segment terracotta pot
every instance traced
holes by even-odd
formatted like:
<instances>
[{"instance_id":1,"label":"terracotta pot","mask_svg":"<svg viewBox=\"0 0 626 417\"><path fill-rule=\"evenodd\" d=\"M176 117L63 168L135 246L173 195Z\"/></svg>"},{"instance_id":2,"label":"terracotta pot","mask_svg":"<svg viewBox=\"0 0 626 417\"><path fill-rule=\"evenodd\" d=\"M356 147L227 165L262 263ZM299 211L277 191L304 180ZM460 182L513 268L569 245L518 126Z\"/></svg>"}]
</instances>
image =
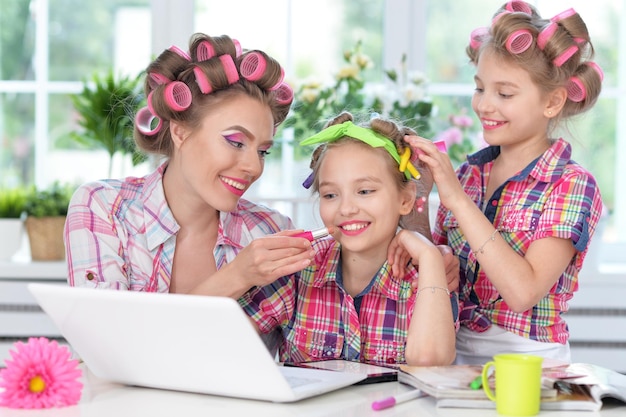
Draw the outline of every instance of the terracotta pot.
<instances>
[{"instance_id":1,"label":"terracotta pot","mask_svg":"<svg viewBox=\"0 0 626 417\"><path fill-rule=\"evenodd\" d=\"M30 245L31 257L32 261L56 261L65 259L65 251L63 239L64 227L66 216L42 217L40 218L27 216L25 223Z\"/></svg>"}]
</instances>

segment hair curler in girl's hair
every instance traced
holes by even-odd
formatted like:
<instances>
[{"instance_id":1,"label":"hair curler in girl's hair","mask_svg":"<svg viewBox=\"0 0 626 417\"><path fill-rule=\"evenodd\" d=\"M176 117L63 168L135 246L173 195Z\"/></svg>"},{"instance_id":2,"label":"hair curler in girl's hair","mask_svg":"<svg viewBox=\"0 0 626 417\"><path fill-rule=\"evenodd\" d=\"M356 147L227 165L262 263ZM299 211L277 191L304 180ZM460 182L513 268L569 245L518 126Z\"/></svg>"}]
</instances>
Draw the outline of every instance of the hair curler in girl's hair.
<instances>
[{"instance_id":1,"label":"hair curler in girl's hair","mask_svg":"<svg viewBox=\"0 0 626 417\"><path fill-rule=\"evenodd\" d=\"M156 116L152 113L148 107L142 107L137 113L135 117L135 123L138 130L143 134L148 136L152 136L157 134L161 130L162 124L161 119ZM157 120L157 124L153 129L152 125L155 119Z\"/></svg>"},{"instance_id":2,"label":"hair curler in girl's hair","mask_svg":"<svg viewBox=\"0 0 626 417\"><path fill-rule=\"evenodd\" d=\"M279 79L276 84L268 89L268 90L273 91L279 88L283 81L285 75L284 70L281 66L280 68L281 74Z\"/></svg>"},{"instance_id":3,"label":"hair curler in girl's hair","mask_svg":"<svg viewBox=\"0 0 626 417\"><path fill-rule=\"evenodd\" d=\"M518 54L522 53L528 49L532 45L533 41L533 37L530 31L525 29L519 29L510 34L506 42L506 48L510 53L514 54Z\"/></svg>"},{"instance_id":4,"label":"hair curler in girl's hair","mask_svg":"<svg viewBox=\"0 0 626 417\"><path fill-rule=\"evenodd\" d=\"M600 66L596 63L592 61L589 61L585 63L585 64L593 69L597 72L599 76L601 81L605 80L604 79L604 73Z\"/></svg>"},{"instance_id":5,"label":"hair curler in girl's hair","mask_svg":"<svg viewBox=\"0 0 626 417\"><path fill-rule=\"evenodd\" d=\"M538 35L537 40L537 44L540 49L543 50L550 39L555 33L558 27L558 24L554 22L551 22L542 29Z\"/></svg>"},{"instance_id":6,"label":"hair curler in girl's hair","mask_svg":"<svg viewBox=\"0 0 626 417\"><path fill-rule=\"evenodd\" d=\"M262 53L255 51L246 54L241 61L240 66L240 72L243 77L249 81L257 81L264 75L266 68L267 63L265 58Z\"/></svg>"},{"instance_id":7,"label":"hair curler in girl's hair","mask_svg":"<svg viewBox=\"0 0 626 417\"><path fill-rule=\"evenodd\" d=\"M470 47L473 51L474 50L478 49L482 43L483 39L488 33L488 28L486 27L480 27L473 30L470 35Z\"/></svg>"},{"instance_id":8,"label":"hair curler in girl's hair","mask_svg":"<svg viewBox=\"0 0 626 417\"><path fill-rule=\"evenodd\" d=\"M165 88L163 93L165 102L172 110L177 111L182 111L187 109L191 105L192 99L192 94L188 86L184 82L176 81L168 84Z\"/></svg>"},{"instance_id":9,"label":"hair curler in girl's hair","mask_svg":"<svg viewBox=\"0 0 626 417\"><path fill-rule=\"evenodd\" d=\"M556 67L561 67L568 60L579 50L578 46L574 45L573 45L569 47L563 52L553 60L554 65L558 66Z\"/></svg>"},{"instance_id":10,"label":"hair curler in girl's hair","mask_svg":"<svg viewBox=\"0 0 626 417\"><path fill-rule=\"evenodd\" d=\"M555 22L555 23L567 18L571 17L577 13L573 8L570 8L558 14L551 18L551 22Z\"/></svg>"},{"instance_id":11,"label":"hair curler in girl's hair","mask_svg":"<svg viewBox=\"0 0 626 417\"><path fill-rule=\"evenodd\" d=\"M196 55L198 61L205 61L215 56L215 51L212 44L208 40L204 40L197 46Z\"/></svg>"},{"instance_id":12,"label":"hair curler in girl's hair","mask_svg":"<svg viewBox=\"0 0 626 417\"><path fill-rule=\"evenodd\" d=\"M509 11L510 12L522 12L527 14L532 15L532 11L530 7L526 2L522 1L509 1L505 6L505 10Z\"/></svg>"},{"instance_id":13,"label":"hair curler in girl's hair","mask_svg":"<svg viewBox=\"0 0 626 417\"><path fill-rule=\"evenodd\" d=\"M568 99L574 102L580 102L584 100L587 96L587 90L584 84L581 79L577 76L573 76L568 80L567 87ZM594 62L586 62L585 64L591 68L596 71L601 81L603 81L604 75L602 70L599 65Z\"/></svg>"},{"instance_id":14,"label":"hair curler in girl's hair","mask_svg":"<svg viewBox=\"0 0 626 417\"><path fill-rule=\"evenodd\" d=\"M275 91L276 91L275 95L277 102L281 105L286 105L290 104L293 100L293 96L294 94L292 88L287 84L283 82L278 87Z\"/></svg>"},{"instance_id":15,"label":"hair curler in girl's hair","mask_svg":"<svg viewBox=\"0 0 626 417\"><path fill-rule=\"evenodd\" d=\"M237 68L231 55L225 54L218 57L222 63L227 79L229 84L233 84L239 80L239 74Z\"/></svg>"},{"instance_id":16,"label":"hair curler in girl's hair","mask_svg":"<svg viewBox=\"0 0 626 417\"><path fill-rule=\"evenodd\" d=\"M236 53L236 57L242 56L243 50L239 41L235 39L232 39L233 44L235 45Z\"/></svg>"},{"instance_id":17,"label":"hair curler in girl's hair","mask_svg":"<svg viewBox=\"0 0 626 417\"><path fill-rule=\"evenodd\" d=\"M191 59L188 53L184 51L175 45L171 45L169 49L170 51L175 52L175 53L189 61L191 61Z\"/></svg>"},{"instance_id":18,"label":"hair curler in girl's hair","mask_svg":"<svg viewBox=\"0 0 626 417\"><path fill-rule=\"evenodd\" d=\"M583 101L586 97L586 89L584 85L578 77L574 76L569 79L567 86L567 95L568 99L574 102L579 102Z\"/></svg>"}]
</instances>

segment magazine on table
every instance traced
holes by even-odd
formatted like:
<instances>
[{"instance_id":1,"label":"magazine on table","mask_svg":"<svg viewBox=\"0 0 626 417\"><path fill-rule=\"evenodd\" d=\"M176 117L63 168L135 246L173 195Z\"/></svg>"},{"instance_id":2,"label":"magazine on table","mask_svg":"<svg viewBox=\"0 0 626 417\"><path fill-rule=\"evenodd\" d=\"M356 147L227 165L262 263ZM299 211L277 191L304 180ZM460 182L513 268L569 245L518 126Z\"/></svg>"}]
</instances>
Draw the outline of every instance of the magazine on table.
<instances>
[{"instance_id":1,"label":"magazine on table","mask_svg":"<svg viewBox=\"0 0 626 417\"><path fill-rule=\"evenodd\" d=\"M626 404L626 375L596 365L578 363L569 365L543 368L541 410L585 410L596 411L601 409L604 401L610 398ZM429 367L415 367L401 364L398 381L420 389L427 394L437 398L437 407L476 408L495 408L495 403L488 399L482 388L474 389L469 386L482 372L482 365L456 365ZM494 378L490 377L490 388L494 388Z\"/></svg>"}]
</instances>

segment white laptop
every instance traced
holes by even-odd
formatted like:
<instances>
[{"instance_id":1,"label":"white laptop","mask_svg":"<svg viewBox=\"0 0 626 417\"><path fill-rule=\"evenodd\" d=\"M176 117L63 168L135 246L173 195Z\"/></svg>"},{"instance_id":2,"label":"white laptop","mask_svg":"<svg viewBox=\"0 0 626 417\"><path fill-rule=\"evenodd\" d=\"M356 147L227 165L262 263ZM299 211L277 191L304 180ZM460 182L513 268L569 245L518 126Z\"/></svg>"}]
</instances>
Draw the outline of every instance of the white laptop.
<instances>
[{"instance_id":1,"label":"white laptop","mask_svg":"<svg viewBox=\"0 0 626 417\"><path fill-rule=\"evenodd\" d=\"M345 387L363 380L366 374L286 367L277 363L237 302L231 298L79 288L62 285L32 283L27 286L43 310L48 314L76 353L96 376L112 381L130 385L278 402L292 402Z\"/></svg>"}]
</instances>

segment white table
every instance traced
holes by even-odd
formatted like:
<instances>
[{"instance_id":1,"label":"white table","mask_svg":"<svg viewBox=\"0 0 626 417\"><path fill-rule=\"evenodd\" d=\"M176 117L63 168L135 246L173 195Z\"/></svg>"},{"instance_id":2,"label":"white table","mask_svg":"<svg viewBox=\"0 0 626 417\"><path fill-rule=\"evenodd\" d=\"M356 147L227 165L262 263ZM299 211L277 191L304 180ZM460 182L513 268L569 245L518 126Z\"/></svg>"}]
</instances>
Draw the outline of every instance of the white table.
<instances>
[{"instance_id":1,"label":"white table","mask_svg":"<svg viewBox=\"0 0 626 417\"><path fill-rule=\"evenodd\" d=\"M351 387L298 402L282 404L258 401L126 386L105 382L87 371L83 375L84 388L81 402L76 406L44 410L16 410L0 407L0 417L44 417L48 416L61 417L170 417L174 416L195 417L228 417L232 416L269 417L363 417L371 416L382 417L396 416L435 417L494 417L498 415L495 410L436 408L434 399L427 397L410 401L389 409L378 411L371 410L371 402L392 395L405 392L410 388L396 382L389 382ZM540 412L538 416L549 417L598 417L626 416L626 406L617 406L612 404L604 407L601 412Z\"/></svg>"}]
</instances>

